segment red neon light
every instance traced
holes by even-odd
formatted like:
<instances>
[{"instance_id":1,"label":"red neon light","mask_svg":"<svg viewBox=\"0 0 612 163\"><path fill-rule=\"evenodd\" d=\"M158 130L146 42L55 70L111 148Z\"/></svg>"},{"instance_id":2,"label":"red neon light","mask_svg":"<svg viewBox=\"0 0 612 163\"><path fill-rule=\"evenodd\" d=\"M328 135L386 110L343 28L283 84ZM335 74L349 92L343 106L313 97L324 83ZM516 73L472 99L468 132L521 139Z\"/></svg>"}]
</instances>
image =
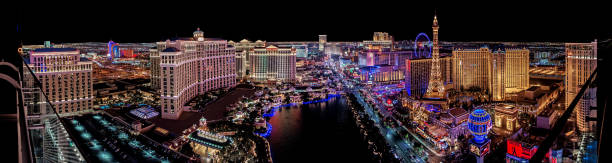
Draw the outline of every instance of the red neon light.
<instances>
[{"instance_id":1,"label":"red neon light","mask_svg":"<svg viewBox=\"0 0 612 163\"><path fill-rule=\"evenodd\" d=\"M528 147L523 147L521 143L513 140L507 140L507 153L514 156L525 159L529 159L534 155L537 150L537 147L534 146L530 148Z\"/></svg>"},{"instance_id":2,"label":"red neon light","mask_svg":"<svg viewBox=\"0 0 612 163\"><path fill-rule=\"evenodd\" d=\"M409 75L411 71L411 60L407 60L407 65L406 65L408 70L407 73L408 71L407 75Z\"/></svg>"}]
</instances>

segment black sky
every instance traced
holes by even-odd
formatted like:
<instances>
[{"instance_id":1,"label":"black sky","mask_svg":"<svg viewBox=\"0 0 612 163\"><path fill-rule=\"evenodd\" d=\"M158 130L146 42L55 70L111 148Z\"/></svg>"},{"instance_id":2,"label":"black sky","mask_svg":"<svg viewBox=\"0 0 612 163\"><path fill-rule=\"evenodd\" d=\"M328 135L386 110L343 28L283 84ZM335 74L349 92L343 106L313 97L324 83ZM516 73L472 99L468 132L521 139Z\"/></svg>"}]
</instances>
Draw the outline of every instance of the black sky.
<instances>
[{"instance_id":1,"label":"black sky","mask_svg":"<svg viewBox=\"0 0 612 163\"><path fill-rule=\"evenodd\" d=\"M319 34L327 34L330 41L357 41L371 39L373 32L379 31L388 32L398 40L412 40L419 32L425 32L430 36L433 16L437 10L440 27L440 40L447 41L536 41L581 42L593 40L602 33L611 32L611 14L600 5L588 3L581 4L577 2L568 5L523 3L518 2L498 4L486 3L442 5L389 2L380 1L352 1L334 4L329 1L274 2L260 1L245 4L241 2L219 3L208 2L176 4L175 3L150 1L137 3L102 1L98 3L81 4L76 2L64 4L35 4L17 8L16 17L20 36L25 44L40 44L45 40L56 42L107 41L111 39L116 42L152 42L178 36L189 36L198 27L202 28L206 37L217 37L237 41L242 39L276 41L316 41Z\"/></svg>"}]
</instances>

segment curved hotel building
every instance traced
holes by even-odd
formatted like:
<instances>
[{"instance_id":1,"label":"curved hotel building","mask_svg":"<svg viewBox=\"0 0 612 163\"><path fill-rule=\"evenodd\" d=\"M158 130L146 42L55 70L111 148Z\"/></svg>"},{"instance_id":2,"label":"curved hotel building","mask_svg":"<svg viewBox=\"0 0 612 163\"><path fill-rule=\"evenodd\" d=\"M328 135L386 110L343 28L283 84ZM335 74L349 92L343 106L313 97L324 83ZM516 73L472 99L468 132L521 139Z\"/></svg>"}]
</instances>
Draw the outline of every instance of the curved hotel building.
<instances>
[{"instance_id":1,"label":"curved hotel building","mask_svg":"<svg viewBox=\"0 0 612 163\"><path fill-rule=\"evenodd\" d=\"M214 89L234 87L236 84L235 48L225 40L208 38L204 38L203 32L199 30L193 32L194 38L183 38L156 43L159 51L160 63L161 104L162 114L162 118L169 119L178 119L183 111L184 104L196 96Z\"/></svg>"}]
</instances>

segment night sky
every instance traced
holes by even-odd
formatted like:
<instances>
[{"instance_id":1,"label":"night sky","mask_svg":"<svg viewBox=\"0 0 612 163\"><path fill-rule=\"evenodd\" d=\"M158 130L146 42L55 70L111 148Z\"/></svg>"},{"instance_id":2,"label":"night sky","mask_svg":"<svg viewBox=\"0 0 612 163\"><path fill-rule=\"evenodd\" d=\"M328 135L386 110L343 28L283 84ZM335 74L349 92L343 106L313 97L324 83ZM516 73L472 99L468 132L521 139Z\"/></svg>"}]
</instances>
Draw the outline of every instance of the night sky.
<instances>
[{"instance_id":1,"label":"night sky","mask_svg":"<svg viewBox=\"0 0 612 163\"><path fill-rule=\"evenodd\" d=\"M244 38L251 40L284 41L317 41L318 34L328 34L328 41L355 41L370 40L374 31L388 32L398 40L413 40L419 32L425 32L431 36L431 28L434 12L437 11L440 27L440 41L543 41L566 42L584 42L591 41L601 34L612 31L609 12L599 9L606 5L588 4L581 5L573 3L569 5L522 3L517 2L500 4L485 3L438 6L431 4L422 4L369 1L338 4L331 4L327 1L319 2L312 1L294 2L282 1L274 2L258 1L243 5L239 2L224 4L204 1L199 4L167 4L150 1L142 4L106 1L98 3L84 4L79 3L69 4L34 4L16 8L16 18L20 39L26 44L41 44L45 39L57 43L90 41L105 42L111 39L116 42L153 42L175 37L191 36L192 32L199 26L205 33L205 37L214 37L238 41Z\"/></svg>"}]
</instances>

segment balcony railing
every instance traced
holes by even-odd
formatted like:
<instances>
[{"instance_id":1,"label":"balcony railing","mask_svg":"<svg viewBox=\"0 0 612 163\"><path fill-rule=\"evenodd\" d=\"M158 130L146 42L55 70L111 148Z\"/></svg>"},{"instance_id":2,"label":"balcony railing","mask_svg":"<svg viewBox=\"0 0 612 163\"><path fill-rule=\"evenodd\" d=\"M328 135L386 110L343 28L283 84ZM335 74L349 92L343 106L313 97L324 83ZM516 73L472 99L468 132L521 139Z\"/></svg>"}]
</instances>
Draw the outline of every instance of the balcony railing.
<instances>
[{"instance_id":1,"label":"balcony railing","mask_svg":"<svg viewBox=\"0 0 612 163\"><path fill-rule=\"evenodd\" d=\"M23 62L22 87L26 129L30 142L30 161L35 162L86 162L79 149L73 141L73 139L64 127L64 125L54 107L55 107L49 100L47 95L42 90L41 83L32 70L25 62ZM21 61L25 61L23 57Z\"/></svg>"},{"instance_id":2,"label":"balcony railing","mask_svg":"<svg viewBox=\"0 0 612 163\"><path fill-rule=\"evenodd\" d=\"M530 162L535 163L541 163L544 158L556 157L554 156L551 156L551 150L554 145L559 146L562 150L571 152L568 154L575 154L574 161L581 162L597 162L597 137L593 136L595 132L583 132L577 133L578 135L577 140L558 140L562 137L568 137L565 135L561 135L562 131L566 131L565 133L570 135L577 134L571 132L579 132L577 129L568 129L569 123L568 122L580 101L585 104L591 101L585 101L584 97L589 97L592 93L590 88L594 87L596 82L593 81L597 78L598 66L591 74L587 81L582 86L575 98L571 101L565 101L567 102L571 102L570 104L559 118L551 129L548 136L542 141L535 154L531 157ZM558 158L565 158L563 157L557 157Z\"/></svg>"}]
</instances>

